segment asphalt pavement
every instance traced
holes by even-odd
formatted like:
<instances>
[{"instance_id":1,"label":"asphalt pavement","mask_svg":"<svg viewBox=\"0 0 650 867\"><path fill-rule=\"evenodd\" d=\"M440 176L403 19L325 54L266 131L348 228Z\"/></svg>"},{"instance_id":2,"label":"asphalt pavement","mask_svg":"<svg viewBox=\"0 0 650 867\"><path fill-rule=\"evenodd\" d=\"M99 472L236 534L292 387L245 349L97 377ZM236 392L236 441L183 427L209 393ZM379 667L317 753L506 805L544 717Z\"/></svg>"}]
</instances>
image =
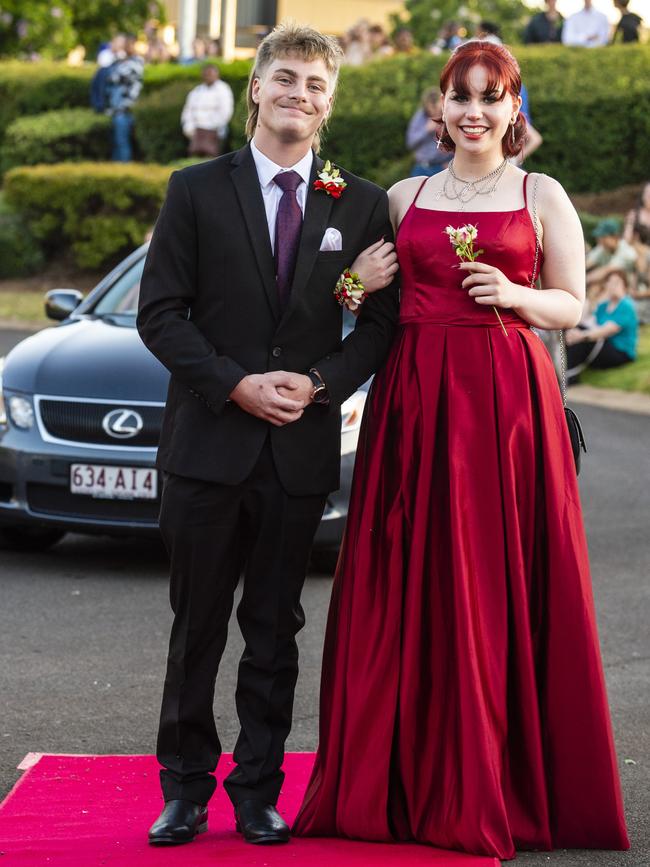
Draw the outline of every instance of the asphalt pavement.
<instances>
[{"instance_id":1,"label":"asphalt pavement","mask_svg":"<svg viewBox=\"0 0 650 867\"><path fill-rule=\"evenodd\" d=\"M167 596L167 562L162 546L156 542L85 537L69 536L47 554L0 552L0 797L4 797L19 776L15 768L27 752L118 753L151 753L154 747L167 641L171 620ZM650 856L648 763L650 759L649 666L650 655L648 569L650 497L650 416L619 412L591 405L579 407L589 446L580 482L591 553L597 611L628 819L633 848L630 853L587 852L522 853L517 860L524 865L621 865L649 867ZM317 743L318 686L322 643L332 577L313 573L307 579L303 600L308 622L300 637L301 667L289 750L314 750ZM225 750L232 750L237 732L234 696L236 665L243 645L234 623L217 683L215 711ZM20 332L0 332L0 355L21 337ZM159 806L152 804L152 819Z\"/></svg>"}]
</instances>

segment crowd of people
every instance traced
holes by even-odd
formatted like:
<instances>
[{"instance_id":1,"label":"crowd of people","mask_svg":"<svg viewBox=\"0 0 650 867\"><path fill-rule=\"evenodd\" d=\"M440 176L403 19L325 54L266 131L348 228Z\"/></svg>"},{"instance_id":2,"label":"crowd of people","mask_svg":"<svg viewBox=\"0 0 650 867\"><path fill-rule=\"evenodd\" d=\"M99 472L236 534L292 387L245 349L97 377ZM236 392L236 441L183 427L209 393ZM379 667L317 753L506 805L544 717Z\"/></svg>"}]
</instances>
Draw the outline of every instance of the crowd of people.
<instances>
[{"instance_id":1,"label":"crowd of people","mask_svg":"<svg viewBox=\"0 0 650 867\"><path fill-rule=\"evenodd\" d=\"M557 10L557 0L546 0L545 9L534 15L527 24L523 37L526 44L559 42L569 46L596 47L620 42L627 43L638 42L642 19L636 13L628 11L629 0L614 0L614 5L620 13L620 18L613 29L606 15L593 7L592 0L584 0L584 7L565 20Z\"/></svg>"},{"instance_id":2,"label":"crowd of people","mask_svg":"<svg viewBox=\"0 0 650 867\"><path fill-rule=\"evenodd\" d=\"M565 19L557 9L557 0L545 0L544 9L532 15L523 32L522 39L525 44L561 43L572 47L596 47L610 44L639 42L643 19L637 14L628 10L630 0L611 0L620 14L618 22L612 26L604 13L594 7L593 0L584 0L583 8ZM407 26L400 26L390 38L382 26L362 19L346 32L340 41L344 50L344 62L350 65L359 65L371 60L396 54L407 54L416 51L414 35ZM454 49L469 39L478 38L501 44L501 29L498 22L484 20L479 22L472 33L458 21L448 20L442 26L436 39L427 48L433 55Z\"/></svg>"},{"instance_id":3,"label":"crowd of people","mask_svg":"<svg viewBox=\"0 0 650 867\"><path fill-rule=\"evenodd\" d=\"M586 252L586 279L587 293L582 319L578 326L566 333L567 355L567 375L570 383L579 381L580 374L587 368L604 369L621 366L634 361L637 357L639 328L639 323L650 323L650 181L643 186L636 206L630 210L623 223L614 217L600 220L594 231L595 244Z\"/></svg>"}]
</instances>

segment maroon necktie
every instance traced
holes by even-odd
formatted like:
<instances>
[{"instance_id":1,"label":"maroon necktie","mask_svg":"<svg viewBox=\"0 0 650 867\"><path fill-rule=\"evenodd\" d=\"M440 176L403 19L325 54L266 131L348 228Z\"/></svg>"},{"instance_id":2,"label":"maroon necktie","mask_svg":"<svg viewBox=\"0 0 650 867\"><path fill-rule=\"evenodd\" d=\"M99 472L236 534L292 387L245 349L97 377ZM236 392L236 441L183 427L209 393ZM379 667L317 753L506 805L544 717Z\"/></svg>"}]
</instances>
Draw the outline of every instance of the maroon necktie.
<instances>
[{"instance_id":1,"label":"maroon necktie","mask_svg":"<svg viewBox=\"0 0 650 867\"><path fill-rule=\"evenodd\" d=\"M296 197L296 190L303 179L297 172L293 171L279 172L273 180L283 191L277 211L275 234L275 258L278 293L282 311L286 308L289 300L301 234L303 217L301 209Z\"/></svg>"}]
</instances>

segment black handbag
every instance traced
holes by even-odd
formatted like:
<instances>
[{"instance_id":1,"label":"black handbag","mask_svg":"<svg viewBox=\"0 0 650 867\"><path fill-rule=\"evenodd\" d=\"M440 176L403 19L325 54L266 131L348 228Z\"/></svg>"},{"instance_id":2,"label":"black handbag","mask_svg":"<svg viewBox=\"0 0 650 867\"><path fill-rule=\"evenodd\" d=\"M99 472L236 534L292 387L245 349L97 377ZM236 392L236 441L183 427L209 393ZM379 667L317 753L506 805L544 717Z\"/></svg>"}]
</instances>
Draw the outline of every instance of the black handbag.
<instances>
[{"instance_id":1,"label":"black handbag","mask_svg":"<svg viewBox=\"0 0 650 867\"><path fill-rule=\"evenodd\" d=\"M578 475L581 467L581 452L587 452L586 442L580 420L574 410L567 406L567 398L566 373L567 365L566 348L563 331L559 329L558 334L560 350L560 386L562 397L565 417L569 434L576 471ZM539 175L536 175L532 198L533 206L533 222L536 240L535 257L530 288L534 289L536 283L540 249L540 245L536 204Z\"/></svg>"},{"instance_id":2,"label":"black handbag","mask_svg":"<svg viewBox=\"0 0 650 867\"><path fill-rule=\"evenodd\" d=\"M570 437L577 475L580 471L581 461L581 451L587 452L582 426L578 417L574 411L569 407L565 405L564 410Z\"/></svg>"},{"instance_id":3,"label":"black handbag","mask_svg":"<svg viewBox=\"0 0 650 867\"><path fill-rule=\"evenodd\" d=\"M581 465L581 452L587 452L586 443L581 423L577 415L574 410L567 406L566 389L566 375L567 363L566 346L564 338L564 333L560 330L558 333L559 337L561 370L560 375L560 383L565 415L571 443L577 475L579 474Z\"/></svg>"}]
</instances>

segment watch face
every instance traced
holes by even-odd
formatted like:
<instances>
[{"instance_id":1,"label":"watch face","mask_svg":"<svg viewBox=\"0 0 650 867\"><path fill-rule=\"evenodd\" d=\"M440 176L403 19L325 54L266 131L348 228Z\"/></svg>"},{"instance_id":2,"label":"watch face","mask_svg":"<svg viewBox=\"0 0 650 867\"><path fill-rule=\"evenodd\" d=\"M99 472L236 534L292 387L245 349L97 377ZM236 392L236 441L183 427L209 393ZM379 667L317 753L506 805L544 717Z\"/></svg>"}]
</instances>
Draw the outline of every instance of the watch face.
<instances>
[{"instance_id":1,"label":"watch face","mask_svg":"<svg viewBox=\"0 0 650 867\"><path fill-rule=\"evenodd\" d=\"M314 403L326 403L328 399L327 388L321 384L314 391L312 399Z\"/></svg>"}]
</instances>

